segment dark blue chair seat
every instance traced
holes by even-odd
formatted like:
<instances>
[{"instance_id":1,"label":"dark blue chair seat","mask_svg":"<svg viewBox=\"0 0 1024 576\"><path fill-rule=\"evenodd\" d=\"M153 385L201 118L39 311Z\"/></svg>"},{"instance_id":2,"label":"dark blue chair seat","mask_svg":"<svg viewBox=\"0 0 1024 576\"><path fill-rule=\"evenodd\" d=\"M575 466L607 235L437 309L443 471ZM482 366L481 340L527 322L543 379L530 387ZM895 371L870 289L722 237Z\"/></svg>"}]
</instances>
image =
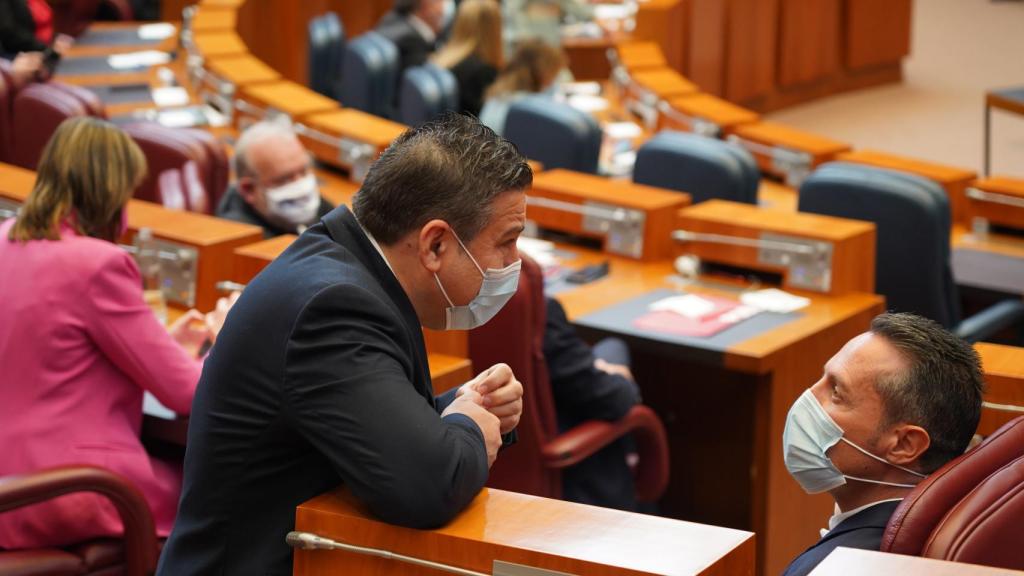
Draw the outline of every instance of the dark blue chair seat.
<instances>
[{"instance_id":1,"label":"dark blue chair seat","mask_svg":"<svg viewBox=\"0 0 1024 576\"><path fill-rule=\"evenodd\" d=\"M754 158L743 148L723 141L678 131L662 131L642 145L638 151L633 177L636 183L676 190L689 193L694 204L711 199L719 199L756 204L760 173Z\"/></svg>"},{"instance_id":2,"label":"dark blue chair seat","mask_svg":"<svg viewBox=\"0 0 1024 576\"><path fill-rule=\"evenodd\" d=\"M344 28L336 13L328 12L309 21L307 30L308 52L308 76L310 88L323 95L333 98L337 98L341 74L341 69L344 52Z\"/></svg>"},{"instance_id":3,"label":"dark blue chair seat","mask_svg":"<svg viewBox=\"0 0 1024 576\"><path fill-rule=\"evenodd\" d=\"M453 74L448 70L432 64L409 68L404 73L399 93L398 121L410 126L418 126L449 110L459 111L459 103L458 84Z\"/></svg>"},{"instance_id":4,"label":"dark blue chair seat","mask_svg":"<svg viewBox=\"0 0 1024 576\"><path fill-rule=\"evenodd\" d=\"M953 279L950 261L950 207L947 195L938 184L912 174L860 165L837 162L822 165L802 184L799 194L799 211L874 222L877 228L876 255L876 291L885 296L889 310L914 313L933 319L971 342L982 340L1024 319L1024 301L1006 300L967 319L961 320L958 291Z\"/></svg>"},{"instance_id":5,"label":"dark blue chair seat","mask_svg":"<svg viewBox=\"0 0 1024 576\"><path fill-rule=\"evenodd\" d=\"M515 101L510 107L506 122L505 138L514 143L525 156L542 163L545 169L563 168L596 175L602 138L602 132L593 116L545 96L531 96Z\"/></svg>"},{"instance_id":6,"label":"dark blue chair seat","mask_svg":"<svg viewBox=\"0 0 1024 576\"><path fill-rule=\"evenodd\" d=\"M340 100L343 105L385 118L392 117L395 90L397 85L399 65L399 55L397 47L389 40L377 32L370 31L349 41L345 48L342 67L345 76L340 88Z\"/></svg>"}]
</instances>

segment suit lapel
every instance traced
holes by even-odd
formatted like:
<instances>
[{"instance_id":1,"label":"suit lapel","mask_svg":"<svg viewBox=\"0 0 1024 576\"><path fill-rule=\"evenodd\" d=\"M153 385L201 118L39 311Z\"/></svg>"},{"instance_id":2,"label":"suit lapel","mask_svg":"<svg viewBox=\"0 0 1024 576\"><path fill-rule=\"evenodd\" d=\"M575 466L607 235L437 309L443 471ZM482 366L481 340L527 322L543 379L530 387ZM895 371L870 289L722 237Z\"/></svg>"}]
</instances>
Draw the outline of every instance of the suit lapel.
<instances>
[{"instance_id":1,"label":"suit lapel","mask_svg":"<svg viewBox=\"0 0 1024 576\"><path fill-rule=\"evenodd\" d=\"M866 509L846 519L820 539L811 549L815 548L832 539L852 531L868 528L879 528L884 530L891 516L901 501L892 501L890 502L883 502Z\"/></svg>"}]
</instances>

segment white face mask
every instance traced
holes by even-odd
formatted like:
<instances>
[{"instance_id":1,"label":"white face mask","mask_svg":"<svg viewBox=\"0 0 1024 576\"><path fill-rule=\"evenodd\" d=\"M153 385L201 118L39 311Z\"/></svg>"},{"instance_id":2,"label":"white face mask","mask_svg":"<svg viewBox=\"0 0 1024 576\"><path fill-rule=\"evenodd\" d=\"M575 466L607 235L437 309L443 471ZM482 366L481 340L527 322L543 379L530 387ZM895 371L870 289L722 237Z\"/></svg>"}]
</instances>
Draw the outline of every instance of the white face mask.
<instances>
[{"instance_id":1,"label":"white face mask","mask_svg":"<svg viewBox=\"0 0 1024 576\"><path fill-rule=\"evenodd\" d=\"M292 226L297 227L311 224L316 218L320 205L320 197L315 176L311 173L301 178L280 186L265 190L268 211L275 216Z\"/></svg>"},{"instance_id":2,"label":"white face mask","mask_svg":"<svg viewBox=\"0 0 1024 576\"><path fill-rule=\"evenodd\" d=\"M844 475L827 456L827 451L841 440L867 456L921 478L927 476L892 463L871 453L843 437L844 432L826 412L811 390L807 389L795 402L788 414L783 436L784 460L788 471L807 493L814 494L828 491L845 484L847 479L876 484L912 489L916 484L899 484Z\"/></svg>"},{"instance_id":3,"label":"white face mask","mask_svg":"<svg viewBox=\"0 0 1024 576\"><path fill-rule=\"evenodd\" d=\"M462 242L458 235L452 230L453 235L483 277L483 281L478 293L468 305L456 306L446 292L437 274L434 274L436 282L448 304L445 310L445 330L469 330L483 325L497 314L516 292L521 268L521 259L502 269L488 269L485 273Z\"/></svg>"}]
</instances>

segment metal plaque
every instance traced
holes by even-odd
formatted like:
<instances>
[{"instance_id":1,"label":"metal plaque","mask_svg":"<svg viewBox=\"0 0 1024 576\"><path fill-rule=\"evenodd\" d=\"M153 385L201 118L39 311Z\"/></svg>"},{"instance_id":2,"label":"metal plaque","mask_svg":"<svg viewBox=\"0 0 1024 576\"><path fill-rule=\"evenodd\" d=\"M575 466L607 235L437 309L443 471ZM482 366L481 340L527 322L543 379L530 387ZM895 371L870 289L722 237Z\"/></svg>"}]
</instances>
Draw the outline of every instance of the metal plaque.
<instances>
[{"instance_id":1,"label":"metal plaque","mask_svg":"<svg viewBox=\"0 0 1024 576\"><path fill-rule=\"evenodd\" d=\"M158 252L160 260L160 271L163 295L167 301L179 304L190 308L195 305L195 300L197 273L199 255L196 248L154 237L153 242ZM135 245L122 245L123 249L134 255L138 253Z\"/></svg>"},{"instance_id":2,"label":"metal plaque","mask_svg":"<svg viewBox=\"0 0 1024 576\"><path fill-rule=\"evenodd\" d=\"M614 205L588 201L584 201L583 206L582 227L584 231L603 235L605 239L605 249L610 253L636 258L642 258L644 245L643 239L646 215L642 210L629 209Z\"/></svg>"},{"instance_id":3,"label":"metal plaque","mask_svg":"<svg viewBox=\"0 0 1024 576\"><path fill-rule=\"evenodd\" d=\"M576 576L568 573L539 568L498 560L494 560L492 566L492 575L495 576Z\"/></svg>"},{"instance_id":4,"label":"metal plaque","mask_svg":"<svg viewBox=\"0 0 1024 576\"><path fill-rule=\"evenodd\" d=\"M358 140L343 137L339 141L338 149L340 162L349 166L350 179L356 182L362 182L374 160L376 149L371 145Z\"/></svg>"},{"instance_id":5,"label":"metal plaque","mask_svg":"<svg viewBox=\"0 0 1024 576\"><path fill-rule=\"evenodd\" d=\"M831 270L833 247L831 243L817 240L771 233L761 233L760 239L766 242L787 244L793 246L807 246L806 253L798 253L793 250L784 250L774 246L764 246L759 249L758 259L759 263L781 267L787 270L787 281L792 287L805 289L828 294L831 287Z\"/></svg>"},{"instance_id":6,"label":"metal plaque","mask_svg":"<svg viewBox=\"0 0 1024 576\"><path fill-rule=\"evenodd\" d=\"M813 161L813 157L808 153L781 147L773 147L771 153L771 164L774 169L785 174L786 184L797 189L811 172L811 165Z\"/></svg>"}]
</instances>

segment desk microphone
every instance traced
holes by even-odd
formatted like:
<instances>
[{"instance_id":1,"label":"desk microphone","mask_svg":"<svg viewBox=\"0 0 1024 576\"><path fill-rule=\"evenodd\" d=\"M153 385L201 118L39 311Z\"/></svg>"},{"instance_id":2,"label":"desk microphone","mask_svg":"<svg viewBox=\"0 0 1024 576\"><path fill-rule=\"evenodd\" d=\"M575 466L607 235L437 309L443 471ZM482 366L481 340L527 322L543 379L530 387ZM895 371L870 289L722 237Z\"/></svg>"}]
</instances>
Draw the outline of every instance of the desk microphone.
<instances>
[{"instance_id":1,"label":"desk microphone","mask_svg":"<svg viewBox=\"0 0 1024 576\"><path fill-rule=\"evenodd\" d=\"M294 548L304 550L342 550L359 554L392 560L429 568L462 576L491 576L484 573L412 557L381 549L359 546L340 542L311 533L298 531L291 531L286 536L285 540L288 545Z\"/></svg>"}]
</instances>

